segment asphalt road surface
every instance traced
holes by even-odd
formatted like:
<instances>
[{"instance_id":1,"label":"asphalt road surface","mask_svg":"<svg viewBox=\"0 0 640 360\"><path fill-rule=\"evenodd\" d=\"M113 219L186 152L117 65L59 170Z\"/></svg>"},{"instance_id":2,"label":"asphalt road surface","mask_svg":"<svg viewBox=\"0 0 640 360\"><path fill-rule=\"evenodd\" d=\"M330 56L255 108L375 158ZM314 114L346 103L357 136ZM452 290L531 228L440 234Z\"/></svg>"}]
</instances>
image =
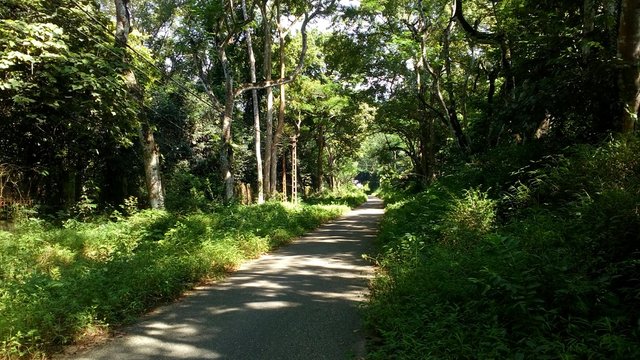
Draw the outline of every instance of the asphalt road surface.
<instances>
[{"instance_id":1,"label":"asphalt road surface","mask_svg":"<svg viewBox=\"0 0 640 360\"><path fill-rule=\"evenodd\" d=\"M372 273L372 268L361 256L369 250L376 233L377 224L383 212L383 203L371 196L368 202L335 222L326 225L298 239L294 243L246 264L222 282L196 289L179 302L162 308L145 317L140 323L124 330L124 335L114 338L103 345L83 353L67 356L72 359L266 359L332 359L360 359L364 354L365 341L358 308L367 295L367 282Z\"/></svg>"}]
</instances>

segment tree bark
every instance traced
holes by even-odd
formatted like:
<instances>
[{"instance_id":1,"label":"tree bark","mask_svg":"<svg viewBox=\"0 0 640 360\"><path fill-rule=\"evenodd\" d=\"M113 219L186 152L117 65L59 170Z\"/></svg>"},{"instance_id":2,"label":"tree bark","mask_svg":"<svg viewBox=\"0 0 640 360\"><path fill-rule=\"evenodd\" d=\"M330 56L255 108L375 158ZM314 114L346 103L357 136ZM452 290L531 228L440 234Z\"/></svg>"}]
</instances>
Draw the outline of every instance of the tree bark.
<instances>
[{"instance_id":1,"label":"tree bark","mask_svg":"<svg viewBox=\"0 0 640 360\"><path fill-rule=\"evenodd\" d=\"M297 148L297 144L300 133L302 118L301 112L298 110L298 118L296 124L295 134L292 138L292 142L291 171L292 184L291 197L293 203L298 203L298 165Z\"/></svg>"},{"instance_id":2,"label":"tree bark","mask_svg":"<svg viewBox=\"0 0 640 360\"><path fill-rule=\"evenodd\" d=\"M434 177L435 162L433 117L429 115L429 110L426 105L427 101L426 97L427 87L422 75L425 70L426 54L427 49L426 42L427 32L426 34L424 14L421 11L420 24L421 33L417 34L420 40L420 55L416 65L417 91L418 100L421 105L420 136L420 158L419 165L414 162L414 166L420 170L415 171L421 175L421 183L426 186ZM422 6L421 0L418 6Z\"/></svg>"},{"instance_id":3,"label":"tree bark","mask_svg":"<svg viewBox=\"0 0 640 360\"><path fill-rule=\"evenodd\" d=\"M287 198L287 182L286 161L286 153L284 150L282 153L282 182L281 182L283 198L286 202Z\"/></svg>"},{"instance_id":4,"label":"tree bark","mask_svg":"<svg viewBox=\"0 0 640 360\"><path fill-rule=\"evenodd\" d=\"M316 171L316 191L321 192L324 186L323 176L324 178L323 165L323 158L325 145L325 141L323 127L321 124L318 128L318 133L316 138L316 142L318 150L317 158Z\"/></svg>"},{"instance_id":5,"label":"tree bark","mask_svg":"<svg viewBox=\"0 0 640 360\"><path fill-rule=\"evenodd\" d=\"M275 179L277 175L277 169L276 162L278 149L284 129L285 117L286 96L285 93L285 84L281 84L279 87L280 93L280 101L278 115L278 121L272 141L271 148L272 155L271 156L272 161L271 168L271 178ZM285 31L281 20L280 11L280 2L276 0L276 15L278 19L279 49L280 75L281 80L286 76L285 51L284 52L285 40ZM271 192L276 193L276 185L274 181L271 187Z\"/></svg>"},{"instance_id":6,"label":"tree bark","mask_svg":"<svg viewBox=\"0 0 640 360\"><path fill-rule=\"evenodd\" d=\"M148 193L148 198L149 204L152 209L164 209L164 195L161 176L160 151L148 122L144 122L140 131L140 137L142 141L143 149L144 166L145 174L145 182Z\"/></svg>"},{"instance_id":7,"label":"tree bark","mask_svg":"<svg viewBox=\"0 0 640 360\"><path fill-rule=\"evenodd\" d=\"M619 30L618 34L617 49L618 56L622 62L622 67L619 78L620 95L623 107L621 130L624 134L635 130L638 117L638 112L640 105L640 2L636 0L622 0L621 6Z\"/></svg>"},{"instance_id":8,"label":"tree bark","mask_svg":"<svg viewBox=\"0 0 640 360\"><path fill-rule=\"evenodd\" d=\"M255 151L257 178L257 186L258 194L257 203L260 204L264 203L264 190L261 147L261 136L259 106L257 89L252 89L252 99L254 123L255 145ZM255 83L257 81L256 72L256 61L252 43L251 31L247 28L246 35L246 39L250 68L250 80ZM245 21L249 18L246 8L246 0L242 0L242 4L243 14Z\"/></svg>"},{"instance_id":9,"label":"tree bark","mask_svg":"<svg viewBox=\"0 0 640 360\"><path fill-rule=\"evenodd\" d=\"M160 160L160 151L154 137L153 130L147 119L145 117L141 122L139 133L139 137L142 145L145 176L145 183L150 207L154 209L164 209L164 192L162 182ZM131 31L130 16L128 5L130 0L114 0L116 9L116 44L125 54L128 43L128 36ZM129 87L129 91L136 97L142 108L144 99L143 89L139 85L135 76L132 70L126 69L123 74ZM129 62L129 58L125 55L125 63Z\"/></svg>"},{"instance_id":10,"label":"tree bark","mask_svg":"<svg viewBox=\"0 0 640 360\"><path fill-rule=\"evenodd\" d=\"M459 145L463 152L468 152L469 150L470 143L463 131L458 116L456 99L453 87L450 52L450 35L453 22L450 21L443 35L443 55L445 63L445 71L448 78L445 84L445 87L449 97L449 101L447 109L447 112L451 126L453 130Z\"/></svg>"},{"instance_id":11,"label":"tree bark","mask_svg":"<svg viewBox=\"0 0 640 360\"><path fill-rule=\"evenodd\" d=\"M271 169L274 162L272 159L273 157L272 147L273 139L273 115L274 111L273 106L274 99L272 86L266 89L267 106L265 113L265 121L266 125L265 134L265 153L263 170L264 188L264 192L267 198L271 198L273 193L271 189L275 189L275 184L271 184L275 181L275 175L272 179L272 173ZM268 1L266 1L261 5L261 10L263 18L264 46L263 63L263 75L266 82L272 81L272 54L271 25L269 19L268 9L267 5Z\"/></svg>"},{"instance_id":12,"label":"tree bark","mask_svg":"<svg viewBox=\"0 0 640 360\"><path fill-rule=\"evenodd\" d=\"M232 169L233 157L232 136L231 131L233 116L233 111L235 96L233 90L233 78L231 73L230 64L226 52L226 47L222 45L219 49L219 56L222 64L225 80L225 103L222 121L222 143L220 157L221 167L221 171L225 188L225 201L231 201L234 196L234 178Z\"/></svg>"}]
</instances>

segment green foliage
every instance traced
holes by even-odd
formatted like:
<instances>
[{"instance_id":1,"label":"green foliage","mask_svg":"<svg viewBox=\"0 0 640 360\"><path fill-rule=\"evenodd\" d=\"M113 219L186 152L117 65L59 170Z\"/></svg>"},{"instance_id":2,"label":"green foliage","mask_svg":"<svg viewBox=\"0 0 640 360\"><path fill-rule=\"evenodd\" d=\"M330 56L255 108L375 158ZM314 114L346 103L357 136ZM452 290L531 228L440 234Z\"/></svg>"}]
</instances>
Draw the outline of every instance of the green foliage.
<instances>
[{"instance_id":1,"label":"green foliage","mask_svg":"<svg viewBox=\"0 0 640 360\"><path fill-rule=\"evenodd\" d=\"M640 149L638 139L631 138L610 141L599 146L576 146L529 163L518 170L516 161L498 166L496 161L478 162L437 183L418 195L385 196L389 207L382 223L377 260L383 270L374 282L371 300L366 309L367 322L378 340L370 350L370 359L404 358L598 358L627 359L640 357L639 307L640 219L637 209L640 204L640 168L635 156ZM487 179L496 187L487 192L478 191ZM504 148L504 157L521 150Z\"/></svg>"},{"instance_id":2,"label":"green foliage","mask_svg":"<svg viewBox=\"0 0 640 360\"><path fill-rule=\"evenodd\" d=\"M121 53L115 46L112 34L103 28L111 25L109 20L91 1L42 1L38 0L20 1L10 0L0 4L0 12L7 15L0 18L0 112L4 120L0 124L0 161L24 169L25 177L18 185L23 193L31 193L39 202L67 210L80 198L83 186L88 185L87 179L100 179L106 154L117 153L120 148L130 146L136 134L137 125L135 102L127 95L126 80L119 75L123 66Z\"/></svg>"},{"instance_id":3,"label":"green foliage","mask_svg":"<svg viewBox=\"0 0 640 360\"><path fill-rule=\"evenodd\" d=\"M464 248L472 245L474 241L489 233L494 225L495 215L495 201L487 198L487 194L482 192L477 189L466 190L462 198L453 200L451 208L444 217L443 228L443 241L459 248Z\"/></svg>"},{"instance_id":4,"label":"green foliage","mask_svg":"<svg viewBox=\"0 0 640 360\"><path fill-rule=\"evenodd\" d=\"M126 218L119 216L117 221L86 223L71 218L61 228L35 218L23 221L13 232L0 231L0 358L39 357L97 331L108 331L113 326L126 323L153 307L174 299L195 284L208 279L215 279L234 269L242 262L290 241L304 232L340 215L348 208L344 206L294 205L272 202L259 206L237 206L221 207L212 212L179 216L161 211L141 210Z\"/></svg>"},{"instance_id":5,"label":"green foliage","mask_svg":"<svg viewBox=\"0 0 640 360\"><path fill-rule=\"evenodd\" d=\"M332 191L333 190L326 190L322 192L314 193L304 198L305 203L314 204L321 204L344 205L354 208L364 203L367 199L367 195L364 190L353 185L347 185Z\"/></svg>"},{"instance_id":6,"label":"green foliage","mask_svg":"<svg viewBox=\"0 0 640 360\"><path fill-rule=\"evenodd\" d=\"M171 175L166 183L167 189L167 193L165 199L167 209L171 211L186 212L192 212L198 210L206 210L210 205L214 193L211 182L208 178L197 177L190 172L178 167Z\"/></svg>"}]
</instances>

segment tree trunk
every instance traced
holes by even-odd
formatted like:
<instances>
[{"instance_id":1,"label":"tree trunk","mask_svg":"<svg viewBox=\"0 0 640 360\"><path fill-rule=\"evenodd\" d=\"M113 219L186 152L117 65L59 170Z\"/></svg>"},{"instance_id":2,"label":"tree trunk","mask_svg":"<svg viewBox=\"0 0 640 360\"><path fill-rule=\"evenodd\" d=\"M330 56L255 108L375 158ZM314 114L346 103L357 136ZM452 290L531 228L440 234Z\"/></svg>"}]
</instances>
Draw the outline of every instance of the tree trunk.
<instances>
[{"instance_id":1,"label":"tree trunk","mask_svg":"<svg viewBox=\"0 0 640 360\"><path fill-rule=\"evenodd\" d=\"M335 158L331 147L327 147L328 159L329 183L330 187L332 191L335 191L337 186L336 187L335 166Z\"/></svg>"},{"instance_id":2,"label":"tree trunk","mask_svg":"<svg viewBox=\"0 0 640 360\"><path fill-rule=\"evenodd\" d=\"M298 169L297 146L298 138L299 138L302 119L301 113L302 112L298 111L298 119L296 122L296 127L295 134L292 138L292 148L291 165L292 169L291 172L292 184L291 197L293 203L298 203Z\"/></svg>"},{"instance_id":3,"label":"tree trunk","mask_svg":"<svg viewBox=\"0 0 640 360\"><path fill-rule=\"evenodd\" d=\"M257 89L253 89L252 92L253 112L254 122L255 146L255 151L257 178L257 186L258 194L257 203L260 204L264 203L263 173L261 149L261 139L260 120L258 96ZM256 73L256 62L252 42L251 31L247 28L246 35L246 40L250 66L250 79L254 84L257 80ZM246 7L246 0L242 0L243 15L246 22L248 18Z\"/></svg>"},{"instance_id":4,"label":"tree trunk","mask_svg":"<svg viewBox=\"0 0 640 360\"><path fill-rule=\"evenodd\" d=\"M417 34L420 40L420 55L416 65L417 93L418 99L421 106L420 131L420 145L421 159L418 173L422 176L421 182L426 185L433 179L435 166L434 139L433 117L429 115L426 96L427 90L425 82L422 75L425 70L427 51L426 40L425 21L423 13L421 11L420 22L421 34ZM422 7L422 1L418 3Z\"/></svg>"},{"instance_id":5,"label":"tree trunk","mask_svg":"<svg viewBox=\"0 0 640 360\"><path fill-rule=\"evenodd\" d=\"M265 153L263 170L264 190L265 195L268 199L272 196L272 188L276 188L272 184L276 179L271 177L272 171L271 172L273 154L271 150L273 141L273 105L274 99L272 87L267 87L266 91L267 105L265 115L265 121L266 125L265 134ZM261 5L261 9L263 20L264 44L263 75L267 82L272 80L272 53L271 26L269 19L268 9L267 5L268 1L266 1Z\"/></svg>"},{"instance_id":6,"label":"tree trunk","mask_svg":"<svg viewBox=\"0 0 640 360\"><path fill-rule=\"evenodd\" d=\"M234 196L234 179L232 170L233 154L231 129L233 116L234 97L233 82L229 61L224 46L219 49L219 55L222 65L225 78L225 103L222 121L222 143L220 156L221 168L221 173L225 189L225 200L228 202L232 200Z\"/></svg>"},{"instance_id":7,"label":"tree trunk","mask_svg":"<svg viewBox=\"0 0 640 360\"><path fill-rule=\"evenodd\" d=\"M145 183L148 195L148 201L152 209L164 209L164 192L161 177L160 154L159 148L155 141L152 128L145 117L141 122L141 127L139 133L139 137L142 145L145 176ZM128 45L128 35L131 31L130 16L128 6L130 0L114 0L116 9L116 44L125 53ZM133 71L129 70L125 70L124 76L128 84L129 90L137 99L142 107L144 99L143 90L139 85ZM129 62L129 58L125 55L125 62Z\"/></svg>"},{"instance_id":8,"label":"tree trunk","mask_svg":"<svg viewBox=\"0 0 640 360\"><path fill-rule=\"evenodd\" d=\"M282 153L282 183L281 181L283 198L286 202L287 198L287 182L286 161L286 153L284 150Z\"/></svg>"},{"instance_id":9,"label":"tree trunk","mask_svg":"<svg viewBox=\"0 0 640 360\"><path fill-rule=\"evenodd\" d=\"M62 177L61 195L62 205L63 209L69 210L75 205L78 200L77 185L77 171L74 167L69 168L63 167L62 173L61 177Z\"/></svg>"},{"instance_id":10,"label":"tree trunk","mask_svg":"<svg viewBox=\"0 0 640 360\"><path fill-rule=\"evenodd\" d=\"M636 0L622 0L620 16L620 20L617 45L617 50L618 56L622 62L622 67L619 78L620 95L623 107L621 130L626 134L635 130L640 104L640 1Z\"/></svg>"},{"instance_id":11,"label":"tree trunk","mask_svg":"<svg viewBox=\"0 0 640 360\"><path fill-rule=\"evenodd\" d=\"M275 179L277 175L277 168L276 163L278 147L279 146L284 129L285 115L286 97L285 92L285 84L281 84L279 87L280 93L280 101L278 115L278 121L271 145L271 157L272 161L271 168L271 178ZM279 47L280 77L282 80L286 75L285 52L285 31L282 24L280 14L280 2L276 0L276 14L278 21ZM271 187L271 192L276 193L276 185L274 181Z\"/></svg>"},{"instance_id":12,"label":"tree trunk","mask_svg":"<svg viewBox=\"0 0 640 360\"><path fill-rule=\"evenodd\" d=\"M323 179L324 175L323 168L323 157L325 145L325 141L324 136L323 127L321 124L318 128L318 133L316 138L316 142L318 150L317 158L316 171L316 191L321 192L323 189L323 183L324 183Z\"/></svg>"},{"instance_id":13,"label":"tree trunk","mask_svg":"<svg viewBox=\"0 0 640 360\"><path fill-rule=\"evenodd\" d=\"M449 96L449 103L447 107L447 112L451 126L453 130L459 145L463 152L469 152L469 141L463 131L460 123L458 117L456 99L453 86L450 52L450 40L451 28L454 22L450 21L443 35L443 55L445 63L445 70L448 79L444 85Z\"/></svg>"},{"instance_id":14,"label":"tree trunk","mask_svg":"<svg viewBox=\"0 0 640 360\"><path fill-rule=\"evenodd\" d=\"M153 131L149 128L149 124L145 123L142 127L140 135L142 141L144 162L145 178L145 182L148 193L148 199L151 209L164 209L164 193L162 185L159 147L155 141Z\"/></svg>"},{"instance_id":15,"label":"tree trunk","mask_svg":"<svg viewBox=\"0 0 640 360\"><path fill-rule=\"evenodd\" d=\"M275 180L271 178L271 145L273 142L273 88L268 86L266 90L267 102L267 107L265 113L265 122L266 126L265 130L264 147L264 160L262 169L263 175L265 198L271 198L271 182ZM271 24L269 21L268 6L268 1L266 1L259 7L262 14L262 29L264 33L264 44L262 70L265 81L271 81L271 69L272 65L271 54Z\"/></svg>"}]
</instances>

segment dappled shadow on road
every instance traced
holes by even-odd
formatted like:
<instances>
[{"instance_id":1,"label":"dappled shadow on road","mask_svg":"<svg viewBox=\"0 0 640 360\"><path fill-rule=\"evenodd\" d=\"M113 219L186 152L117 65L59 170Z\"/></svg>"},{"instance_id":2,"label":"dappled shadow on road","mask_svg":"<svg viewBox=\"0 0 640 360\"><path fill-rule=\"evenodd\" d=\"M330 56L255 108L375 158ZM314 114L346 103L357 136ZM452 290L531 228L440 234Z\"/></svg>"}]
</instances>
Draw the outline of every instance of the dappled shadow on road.
<instances>
[{"instance_id":1,"label":"dappled shadow on road","mask_svg":"<svg viewBox=\"0 0 640 360\"><path fill-rule=\"evenodd\" d=\"M222 283L195 289L181 302L159 309L139 324L126 330L127 335L101 348L74 358L95 359L336 359L354 358L363 352L364 341L357 307L367 293L367 279L371 273L371 266L362 259L362 254L367 252L376 232L377 222L382 212L382 203L373 198L367 204L335 222L322 227L284 248L244 265Z\"/></svg>"}]
</instances>

